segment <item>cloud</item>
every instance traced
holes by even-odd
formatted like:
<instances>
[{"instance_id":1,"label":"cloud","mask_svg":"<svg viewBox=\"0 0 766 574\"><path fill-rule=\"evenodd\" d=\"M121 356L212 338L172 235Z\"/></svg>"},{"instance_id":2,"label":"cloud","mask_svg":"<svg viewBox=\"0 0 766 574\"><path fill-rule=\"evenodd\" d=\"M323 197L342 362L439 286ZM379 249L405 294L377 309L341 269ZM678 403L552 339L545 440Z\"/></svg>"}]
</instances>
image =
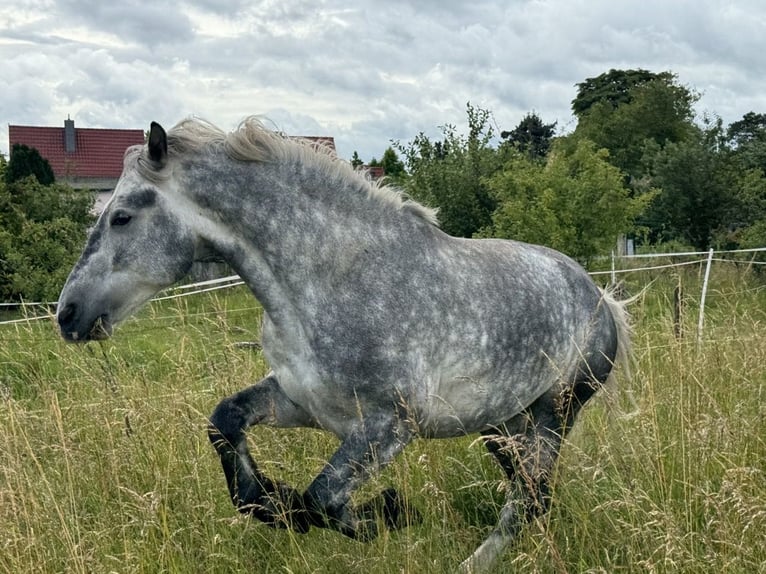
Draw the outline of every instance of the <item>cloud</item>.
<instances>
[{"instance_id":1,"label":"cloud","mask_svg":"<svg viewBox=\"0 0 766 574\"><path fill-rule=\"evenodd\" d=\"M676 71L681 82L702 92L698 110L717 113L727 122L735 121L748 111L766 111L765 39L766 9L758 0L744 0L734 5L713 0L694 2L578 0L480 0L469 3L455 0L391 1L384 7L367 0L350 5L333 0L275 0L218 2L214 0L126 0L116 3L75 0L31 0L3 11L0 17L0 56L3 62L4 96L0 103L0 152L7 152L7 122L59 126L69 114L83 127L144 127L152 119L170 125L190 114L202 116L229 130L250 113L271 115L286 130L335 136L341 156L348 157L356 149L364 159L381 155L392 139L408 141L421 131L433 136L444 123L464 125L467 101L491 110L500 129L511 129L531 110L565 130L574 126L569 104L576 94L575 84L616 67Z\"/></svg>"},{"instance_id":2,"label":"cloud","mask_svg":"<svg viewBox=\"0 0 766 574\"><path fill-rule=\"evenodd\" d=\"M177 9L177 3L169 0L154 0L150 2L143 0L121 0L117 2L97 2L78 0L60 0L55 3L58 13L67 24L94 30L113 35L123 42L145 46L152 49L164 44L174 44L194 38L194 33L191 21L185 13Z\"/></svg>"}]
</instances>

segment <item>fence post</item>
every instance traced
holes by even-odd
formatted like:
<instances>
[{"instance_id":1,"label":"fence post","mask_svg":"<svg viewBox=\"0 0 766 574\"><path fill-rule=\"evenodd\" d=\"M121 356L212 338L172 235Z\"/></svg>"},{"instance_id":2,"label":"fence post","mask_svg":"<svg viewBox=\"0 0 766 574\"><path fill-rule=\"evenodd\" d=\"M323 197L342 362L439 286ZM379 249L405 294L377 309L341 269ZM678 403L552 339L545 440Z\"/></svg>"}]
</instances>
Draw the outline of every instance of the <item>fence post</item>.
<instances>
[{"instance_id":1,"label":"fence post","mask_svg":"<svg viewBox=\"0 0 766 574\"><path fill-rule=\"evenodd\" d=\"M673 305L674 303L673 312L674 334L677 339L681 339L683 336L683 293L681 273L678 273L678 282L674 290Z\"/></svg>"},{"instance_id":2,"label":"fence post","mask_svg":"<svg viewBox=\"0 0 766 574\"><path fill-rule=\"evenodd\" d=\"M707 261L704 277L700 302L699 315L697 334L697 342L699 346L702 342L704 318L704 309L710 271L714 251L712 247L709 251Z\"/></svg>"},{"instance_id":3,"label":"fence post","mask_svg":"<svg viewBox=\"0 0 766 574\"><path fill-rule=\"evenodd\" d=\"M616 284L616 279L615 258L615 252L613 249L611 252L611 285L613 288Z\"/></svg>"}]
</instances>

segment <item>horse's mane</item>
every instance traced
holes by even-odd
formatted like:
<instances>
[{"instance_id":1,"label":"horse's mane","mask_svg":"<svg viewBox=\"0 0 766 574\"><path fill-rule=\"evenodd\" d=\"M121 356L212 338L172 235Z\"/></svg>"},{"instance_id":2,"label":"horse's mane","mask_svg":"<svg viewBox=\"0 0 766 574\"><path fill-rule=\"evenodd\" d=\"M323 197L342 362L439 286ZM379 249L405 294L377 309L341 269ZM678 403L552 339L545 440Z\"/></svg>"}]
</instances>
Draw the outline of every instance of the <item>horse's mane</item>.
<instances>
[{"instance_id":1,"label":"horse's mane","mask_svg":"<svg viewBox=\"0 0 766 574\"><path fill-rule=\"evenodd\" d=\"M306 139L290 137L267 128L257 116L250 116L242 121L236 130L228 134L207 121L197 118L188 118L178 123L167 132L168 152L171 157L204 150L222 147L228 156L236 161L259 162L300 163L318 168L326 177L342 181L362 184L367 190L370 197L378 199L396 209L410 212L431 224L438 225L437 210L429 208L406 196L401 190L382 182L373 182L368 175L353 168L351 164L338 158L329 147ZM154 180L159 175L155 171Z\"/></svg>"}]
</instances>

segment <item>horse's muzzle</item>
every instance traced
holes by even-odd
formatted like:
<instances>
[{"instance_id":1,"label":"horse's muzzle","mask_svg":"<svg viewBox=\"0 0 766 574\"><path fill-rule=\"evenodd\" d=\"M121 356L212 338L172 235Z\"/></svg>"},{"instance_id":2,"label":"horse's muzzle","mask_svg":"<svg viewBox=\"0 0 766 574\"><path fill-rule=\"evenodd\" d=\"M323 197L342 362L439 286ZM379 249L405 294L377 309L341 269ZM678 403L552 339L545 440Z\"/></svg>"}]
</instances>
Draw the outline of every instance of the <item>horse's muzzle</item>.
<instances>
[{"instance_id":1,"label":"horse's muzzle","mask_svg":"<svg viewBox=\"0 0 766 574\"><path fill-rule=\"evenodd\" d=\"M112 325L107 314L100 315L91 323L85 323L83 326L82 315L77 304L73 303L69 303L57 312L57 319L62 337L67 341L72 342L85 342L93 340L103 340L109 337L112 332Z\"/></svg>"}]
</instances>

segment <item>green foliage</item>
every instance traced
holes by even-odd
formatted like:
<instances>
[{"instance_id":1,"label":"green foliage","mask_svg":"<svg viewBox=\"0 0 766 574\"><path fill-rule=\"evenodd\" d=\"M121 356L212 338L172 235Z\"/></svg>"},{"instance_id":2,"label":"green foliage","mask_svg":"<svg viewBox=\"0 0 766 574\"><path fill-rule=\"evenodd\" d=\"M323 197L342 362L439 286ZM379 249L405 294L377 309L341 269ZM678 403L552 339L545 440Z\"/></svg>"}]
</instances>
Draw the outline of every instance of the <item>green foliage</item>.
<instances>
[{"instance_id":1,"label":"green foliage","mask_svg":"<svg viewBox=\"0 0 766 574\"><path fill-rule=\"evenodd\" d=\"M516 149L532 158L542 159L546 156L550 148L555 130L556 122L546 125L536 113L528 113L513 130L501 132L501 137Z\"/></svg>"},{"instance_id":2,"label":"green foliage","mask_svg":"<svg viewBox=\"0 0 766 574\"><path fill-rule=\"evenodd\" d=\"M669 73L663 73L650 80L639 83L629 88L623 96L615 100L601 99L594 102L581 114L574 134L577 139L588 139L596 143L597 147L609 150L611 162L629 177L635 180L643 176L645 146L648 142L656 144L661 148L668 142L679 142L689 137L694 130L693 117L693 106L699 97L685 87L677 84L675 77Z\"/></svg>"},{"instance_id":3,"label":"green foliage","mask_svg":"<svg viewBox=\"0 0 766 574\"><path fill-rule=\"evenodd\" d=\"M379 160L374 157L366 164L371 167L378 167L382 168L386 178L391 183L395 185L404 185L407 174L404 164L400 159L393 147L389 146L384 152L383 157ZM356 167L363 165L357 154L352 159L352 164ZM359 163L354 163L358 160Z\"/></svg>"},{"instance_id":4,"label":"green foliage","mask_svg":"<svg viewBox=\"0 0 766 574\"><path fill-rule=\"evenodd\" d=\"M737 247L744 248L760 248L766 245L766 218L762 218L751 225L741 230L737 238Z\"/></svg>"},{"instance_id":5,"label":"green foliage","mask_svg":"<svg viewBox=\"0 0 766 574\"><path fill-rule=\"evenodd\" d=\"M386 177L396 181L400 179L405 173L405 167L403 162L399 158L395 150L389 146L385 151L380 161L380 165L383 167Z\"/></svg>"},{"instance_id":6,"label":"green foliage","mask_svg":"<svg viewBox=\"0 0 766 574\"><path fill-rule=\"evenodd\" d=\"M695 122L694 106L700 96L690 88L679 84L674 73L639 70L612 70L578 84L578 94L572 104L579 121L573 134L553 139L554 124L546 124L534 113L527 114L514 130L500 133L504 141L494 149L490 112L468 105L468 135L461 135L452 124L442 128L443 139L433 140L422 134L406 145L397 144L407 170L396 182L415 198L438 209L443 229L452 235L465 236L496 234L556 246L586 261L595 254L594 249L611 248L613 227L643 242L676 241L702 250L714 244L732 249L762 243L766 226L766 114L748 113L725 129L719 121ZM620 172L629 197L635 199L623 213L604 217L609 222L599 222L596 215L586 216L589 200L561 191L574 182L546 183L546 178L555 180L556 166L581 156L592 141L591 153L603 148L608 154L600 159ZM592 194L602 193L605 183L593 180ZM599 236L590 243L579 235L591 230ZM524 159L542 162L551 172L529 165Z\"/></svg>"},{"instance_id":7,"label":"green foliage","mask_svg":"<svg viewBox=\"0 0 766 574\"><path fill-rule=\"evenodd\" d=\"M674 78L670 72L664 72L657 74L643 69L629 70L612 70L592 78L588 78L582 82L577 84L578 92L571 104L573 112L580 120L596 103L603 103L614 109L623 104L630 103L634 96L634 88L641 86L649 82L657 80L671 84Z\"/></svg>"},{"instance_id":8,"label":"green foliage","mask_svg":"<svg viewBox=\"0 0 766 574\"><path fill-rule=\"evenodd\" d=\"M609 252L619 234L631 231L634 220L645 207L651 195L647 194L639 198L631 198L623 183L623 177L619 170L609 163L607 150L597 150L592 142L580 140L571 152L564 151L566 146L554 147L546 163L530 161L526 156L518 154L505 164L502 170L489 179L487 183L499 206L492 216L492 225L483 231L483 235L513 239L545 245L566 253L584 263L598 255Z\"/></svg>"},{"instance_id":9,"label":"green foliage","mask_svg":"<svg viewBox=\"0 0 766 574\"><path fill-rule=\"evenodd\" d=\"M739 148L753 142L762 142L766 141L766 114L761 113L757 114L751 111L745 114L742 119L734 122L730 125L727 131L727 137L735 147Z\"/></svg>"},{"instance_id":10,"label":"green foliage","mask_svg":"<svg viewBox=\"0 0 766 574\"><path fill-rule=\"evenodd\" d=\"M357 151L355 150L350 161L352 167L357 168L361 167L364 163L359 156Z\"/></svg>"},{"instance_id":11,"label":"green foliage","mask_svg":"<svg viewBox=\"0 0 766 574\"><path fill-rule=\"evenodd\" d=\"M659 241L676 238L686 242L698 249L710 247L714 233L726 222L728 182L722 177L722 155L716 150L714 128L708 131L697 130L694 136L680 142L669 142L662 148L656 145L649 148L647 155L650 159L649 176L653 186L661 189L648 210L645 223L651 230L653 241Z\"/></svg>"},{"instance_id":12,"label":"green foliage","mask_svg":"<svg viewBox=\"0 0 766 574\"><path fill-rule=\"evenodd\" d=\"M756 114L752 112L747 112L740 121L732 122L727 131L727 143L730 147L729 160L741 170L756 169L766 172L766 114Z\"/></svg>"},{"instance_id":13,"label":"green foliage","mask_svg":"<svg viewBox=\"0 0 766 574\"><path fill-rule=\"evenodd\" d=\"M56 184L45 186L32 177L9 184L0 182L0 300L6 301L31 300L55 300L84 243L87 228L94 220L90 211L94 200L92 193L75 191L66 186Z\"/></svg>"},{"instance_id":14,"label":"green foliage","mask_svg":"<svg viewBox=\"0 0 766 574\"><path fill-rule=\"evenodd\" d=\"M762 247L766 246L766 177L761 169L754 168L741 171L728 171L729 176L724 213L726 217L725 224L718 229L716 235L716 243L729 249Z\"/></svg>"},{"instance_id":15,"label":"green foliage","mask_svg":"<svg viewBox=\"0 0 766 574\"><path fill-rule=\"evenodd\" d=\"M10 160L5 170L5 182L9 184L23 179L30 176L36 177L37 181L44 185L50 185L56 180L52 169L49 163L35 148L31 148L23 144L14 144L11 151Z\"/></svg>"},{"instance_id":16,"label":"green foliage","mask_svg":"<svg viewBox=\"0 0 766 574\"><path fill-rule=\"evenodd\" d=\"M495 204L484 180L499 168L499 153L491 147L490 142L494 134L490 122L490 112L467 104L469 134L465 135L459 134L455 125L447 125L442 128L443 139L434 141L421 133L408 145L396 144L404 159L409 176L404 184L406 191L413 197L432 207L438 207L441 226L446 232L456 236L469 237L490 223Z\"/></svg>"}]
</instances>

